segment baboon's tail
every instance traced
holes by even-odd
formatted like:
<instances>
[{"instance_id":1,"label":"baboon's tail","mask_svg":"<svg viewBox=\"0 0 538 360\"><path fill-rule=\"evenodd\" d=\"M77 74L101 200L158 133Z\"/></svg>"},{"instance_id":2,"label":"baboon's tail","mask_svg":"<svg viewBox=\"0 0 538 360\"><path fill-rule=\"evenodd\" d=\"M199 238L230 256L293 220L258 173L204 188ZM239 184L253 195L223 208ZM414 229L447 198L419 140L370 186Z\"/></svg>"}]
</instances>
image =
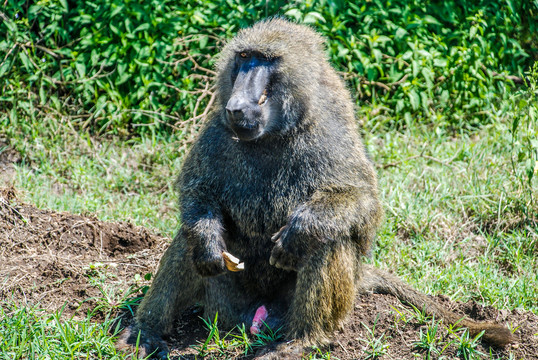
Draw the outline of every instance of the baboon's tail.
<instances>
[{"instance_id":1,"label":"baboon's tail","mask_svg":"<svg viewBox=\"0 0 538 360\"><path fill-rule=\"evenodd\" d=\"M412 305L418 309L423 309L427 314L443 320L451 324L457 324L468 328L471 335L475 336L484 330L483 340L497 347L502 347L514 341L514 337L510 330L502 325L485 322L477 322L466 318L445 308L433 299L424 294L419 292L395 276L387 272L369 265L364 265L363 270L362 278L358 289L360 293L369 293L390 294L395 296L401 301Z\"/></svg>"}]
</instances>

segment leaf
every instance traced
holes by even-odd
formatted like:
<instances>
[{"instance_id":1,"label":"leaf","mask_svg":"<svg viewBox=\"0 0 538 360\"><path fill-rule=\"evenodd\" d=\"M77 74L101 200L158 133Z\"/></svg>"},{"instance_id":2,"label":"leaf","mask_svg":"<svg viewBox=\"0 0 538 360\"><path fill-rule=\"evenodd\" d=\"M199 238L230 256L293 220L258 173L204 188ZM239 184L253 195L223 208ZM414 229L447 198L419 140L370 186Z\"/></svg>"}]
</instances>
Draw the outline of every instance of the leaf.
<instances>
[{"instance_id":1,"label":"leaf","mask_svg":"<svg viewBox=\"0 0 538 360\"><path fill-rule=\"evenodd\" d=\"M416 91L415 90L411 90L408 95L409 97L410 102L413 109L414 110L418 110L420 106L420 97Z\"/></svg>"},{"instance_id":2,"label":"leaf","mask_svg":"<svg viewBox=\"0 0 538 360\"><path fill-rule=\"evenodd\" d=\"M45 91L45 87L43 82L39 88L40 105L44 105L46 102L47 97Z\"/></svg>"},{"instance_id":3,"label":"leaf","mask_svg":"<svg viewBox=\"0 0 538 360\"><path fill-rule=\"evenodd\" d=\"M449 91L445 89L445 90L442 91L439 99L441 104L446 106L449 100Z\"/></svg>"},{"instance_id":4,"label":"leaf","mask_svg":"<svg viewBox=\"0 0 538 360\"><path fill-rule=\"evenodd\" d=\"M394 38L394 40L399 41L408 36L408 32L404 29L400 27L397 28Z\"/></svg>"},{"instance_id":5,"label":"leaf","mask_svg":"<svg viewBox=\"0 0 538 360\"><path fill-rule=\"evenodd\" d=\"M413 59L412 61L412 65L413 77L417 77L418 74L420 70L420 68L419 64L417 60Z\"/></svg>"},{"instance_id":6,"label":"leaf","mask_svg":"<svg viewBox=\"0 0 538 360\"><path fill-rule=\"evenodd\" d=\"M512 123L512 133L514 136L516 132L519 125L520 119L520 117L519 116L515 116Z\"/></svg>"},{"instance_id":7,"label":"leaf","mask_svg":"<svg viewBox=\"0 0 538 360\"><path fill-rule=\"evenodd\" d=\"M76 62L75 63L75 67L77 71L78 72L80 77L82 78L86 77L86 66L83 62L79 61L78 61Z\"/></svg>"},{"instance_id":8,"label":"leaf","mask_svg":"<svg viewBox=\"0 0 538 360\"><path fill-rule=\"evenodd\" d=\"M377 69L375 67L371 66L369 66L367 70L367 76L368 80L372 81L376 79L377 77Z\"/></svg>"},{"instance_id":9,"label":"leaf","mask_svg":"<svg viewBox=\"0 0 538 360\"><path fill-rule=\"evenodd\" d=\"M117 35L121 35L121 31L114 25L113 24L109 24L109 26L112 32Z\"/></svg>"},{"instance_id":10,"label":"leaf","mask_svg":"<svg viewBox=\"0 0 538 360\"><path fill-rule=\"evenodd\" d=\"M202 35L201 37L200 35L199 45L200 49L205 49L208 43L209 37L206 35Z\"/></svg>"},{"instance_id":11,"label":"leaf","mask_svg":"<svg viewBox=\"0 0 538 360\"><path fill-rule=\"evenodd\" d=\"M19 53L19 57L21 60L24 66L28 72L32 72L32 66L30 60L27 55L25 51L20 51Z\"/></svg>"},{"instance_id":12,"label":"leaf","mask_svg":"<svg viewBox=\"0 0 538 360\"><path fill-rule=\"evenodd\" d=\"M434 88L433 87L433 81L434 73L429 68L423 67L421 71L422 74L425 80L427 88L430 89Z\"/></svg>"},{"instance_id":13,"label":"leaf","mask_svg":"<svg viewBox=\"0 0 538 360\"><path fill-rule=\"evenodd\" d=\"M127 73L124 73L124 74L118 77L115 81L116 86L118 86L126 82L131 78L131 74Z\"/></svg>"},{"instance_id":14,"label":"leaf","mask_svg":"<svg viewBox=\"0 0 538 360\"><path fill-rule=\"evenodd\" d=\"M115 83L118 86L124 83L130 79L131 75L130 73L126 71L127 67L127 64L123 63L119 63L117 69L118 73L118 77L116 78Z\"/></svg>"},{"instance_id":15,"label":"leaf","mask_svg":"<svg viewBox=\"0 0 538 360\"><path fill-rule=\"evenodd\" d=\"M299 10L295 8L293 9L291 9L285 12L284 15L292 18L296 20L296 21L300 21L302 17L302 12Z\"/></svg>"},{"instance_id":16,"label":"leaf","mask_svg":"<svg viewBox=\"0 0 538 360\"><path fill-rule=\"evenodd\" d=\"M149 30L150 28L150 24L148 23L144 23L140 25L132 32L135 33L136 33L140 31Z\"/></svg>"},{"instance_id":17,"label":"leaf","mask_svg":"<svg viewBox=\"0 0 538 360\"><path fill-rule=\"evenodd\" d=\"M443 68L448 66L448 60L445 58L434 58L433 63L434 66L437 67Z\"/></svg>"},{"instance_id":18,"label":"leaf","mask_svg":"<svg viewBox=\"0 0 538 360\"><path fill-rule=\"evenodd\" d=\"M307 24L314 24L318 22L324 23L326 22L325 19L320 13L316 12L309 12L304 18L303 22Z\"/></svg>"},{"instance_id":19,"label":"leaf","mask_svg":"<svg viewBox=\"0 0 538 360\"><path fill-rule=\"evenodd\" d=\"M472 26L470 30L469 36L472 40L475 36L477 31L477 27L476 26Z\"/></svg>"},{"instance_id":20,"label":"leaf","mask_svg":"<svg viewBox=\"0 0 538 360\"><path fill-rule=\"evenodd\" d=\"M427 15L423 17L423 21L428 24L442 25L437 19L430 15Z\"/></svg>"},{"instance_id":21,"label":"leaf","mask_svg":"<svg viewBox=\"0 0 538 360\"><path fill-rule=\"evenodd\" d=\"M11 65L11 61L7 61L9 60L7 58L0 66L0 78L10 69Z\"/></svg>"},{"instance_id":22,"label":"leaf","mask_svg":"<svg viewBox=\"0 0 538 360\"><path fill-rule=\"evenodd\" d=\"M4 20L3 18L2 22L8 29L8 31L13 32L15 32L17 30L17 26L10 20Z\"/></svg>"},{"instance_id":23,"label":"leaf","mask_svg":"<svg viewBox=\"0 0 538 360\"><path fill-rule=\"evenodd\" d=\"M373 49L372 51L375 59L377 63L381 63L382 59L382 52L378 49Z\"/></svg>"},{"instance_id":24,"label":"leaf","mask_svg":"<svg viewBox=\"0 0 538 360\"><path fill-rule=\"evenodd\" d=\"M391 40L390 38L384 35L380 35L376 37L375 41L378 42L383 43L383 44L387 42L390 42Z\"/></svg>"},{"instance_id":25,"label":"leaf","mask_svg":"<svg viewBox=\"0 0 538 360\"><path fill-rule=\"evenodd\" d=\"M113 11L109 14L110 18L112 18L114 17L123 11L124 7L123 5L118 6L117 4L113 4L112 7L115 7Z\"/></svg>"}]
</instances>

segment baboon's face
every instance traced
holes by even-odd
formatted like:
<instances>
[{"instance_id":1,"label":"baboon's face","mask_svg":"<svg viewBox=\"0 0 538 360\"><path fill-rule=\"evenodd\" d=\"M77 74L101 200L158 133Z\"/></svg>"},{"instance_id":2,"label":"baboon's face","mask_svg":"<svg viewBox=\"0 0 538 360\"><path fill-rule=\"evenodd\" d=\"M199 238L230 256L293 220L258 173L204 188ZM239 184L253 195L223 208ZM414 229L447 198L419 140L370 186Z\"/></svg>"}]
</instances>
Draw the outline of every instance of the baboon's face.
<instances>
[{"instance_id":1,"label":"baboon's face","mask_svg":"<svg viewBox=\"0 0 538 360\"><path fill-rule=\"evenodd\" d=\"M232 90L231 95L226 104L226 119L230 127L237 137L242 141L251 141L259 138L265 134L271 118L275 117L278 110L271 95L271 85L276 75L277 60L264 57L261 53L254 51L242 51L235 54L233 69L231 73Z\"/></svg>"}]
</instances>

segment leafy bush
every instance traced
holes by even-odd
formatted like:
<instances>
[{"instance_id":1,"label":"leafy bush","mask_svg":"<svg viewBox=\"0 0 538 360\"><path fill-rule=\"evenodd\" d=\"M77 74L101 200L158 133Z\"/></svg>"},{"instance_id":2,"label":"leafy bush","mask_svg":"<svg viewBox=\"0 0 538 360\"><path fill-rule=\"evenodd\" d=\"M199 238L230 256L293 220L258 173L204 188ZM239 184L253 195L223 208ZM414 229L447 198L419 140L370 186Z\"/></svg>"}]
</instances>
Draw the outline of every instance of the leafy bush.
<instances>
[{"instance_id":1,"label":"leafy bush","mask_svg":"<svg viewBox=\"0 0 538 360\"><path fill-rule=\"evenodd\" d=\"M402 117L409 123L416 116L459 127L470 127L488 122L490 117L488 112L499 98L505 96L513 86L513 80L522 81L516 77L507 77L499 73L522 74L533 63L530 54L537 56L538 6L525 1L500 2L480 1L476 2L454 1L409 1L403 0L387 1L376 0L367 2L318 1L312 8L313 12L305 14L304 10L294 9L286 12L299 20L316 19L322 32L331 39L330 44L331 59L349 78L360 99L367 100L376 105L386 107L394 120Z\"/></svg>"},{"instance_id":2,"label":"leafy bush","mask_svg":"<svg viewBox=\"0 0 538 360\"><path fill-rule=\"evenodd\" d=\"M7 0L1 15L0 34L5 34L0 40L0 123L15 123L21 117L35 117L37 112L56 113L68 117L81 127L103 132L157 131L171 127L194 132L212 101L211 79L214 57L222 43L239 29L265 17L279 14L313 26L328 38L330 59L349 81L359 103L367 103L391 115L389 126L418 121L468 128L488 122L495 102L507 96L537 55L538 4L521 0L502 2L479 1L470 3L459 0L439 2L394 0L352 1L324 0L300 2L274 1L241 3L233 0L174 1L168 0L92 0L81 2L62 0Z\"/></svg>"}]
</instances>

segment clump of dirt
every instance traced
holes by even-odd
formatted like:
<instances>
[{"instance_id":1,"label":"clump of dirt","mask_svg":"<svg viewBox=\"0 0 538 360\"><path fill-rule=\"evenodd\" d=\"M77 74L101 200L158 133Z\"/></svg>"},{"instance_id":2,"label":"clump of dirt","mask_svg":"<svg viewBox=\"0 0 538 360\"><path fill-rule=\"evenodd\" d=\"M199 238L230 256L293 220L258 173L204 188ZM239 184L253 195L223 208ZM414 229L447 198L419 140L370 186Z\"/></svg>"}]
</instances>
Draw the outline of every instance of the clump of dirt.
<instances>
[{"instance_id":1,"label":"clump of dirt","mask_svg":"<svg viewBox=\"0 0 538 360\"><path fill-rule=\"evenodd\" d=\"M156 271L157 264L168 243L168 239L126 222L102 222L96 218L38 209L17 200L15 188L0 188L0 299L12 298L19 302L37 304L43 309L58 310L66 303L65 315L82 314L96 307L95 299L103 295L90 283L97 269L105 267L108 271L104 282L117 282L125 286L134 284L134 276ZM372 344L377 344L379 359L407 359L428 358L427 353L417 345L431 322L425 324L409 309L392 296L370 294L357 296L354 310L343 329L335 334L333 341L324 351L331 350L331 358L344 360L374 358ZM538 316L530 312L499 310L492 307L484 307L474 302L462 303L451 302L445 296L436 298L453 310L478 321L491 321L507 324L516 331L518 342L504 349L492 349L480 342L475 349L489 359L490 351L494 358L538 359ZM199 357L192 345L205 342L208 333L199 317L202 311L195 307L186 310L177 323L177 331L169 340L173 358L182 359L194 359ZM463 330L451 335L444 325L439 325L436 349L444 349L442 353L431 353L431 358L464 358L458 352L456 336L463 336ZM217 358L240 359L253 359L254 354L244 355L240 349L223 357L216 352L208 355ZM125 325L132 321L132 315L125 313L121 324Z\"/></svg>"}]
</instances>

